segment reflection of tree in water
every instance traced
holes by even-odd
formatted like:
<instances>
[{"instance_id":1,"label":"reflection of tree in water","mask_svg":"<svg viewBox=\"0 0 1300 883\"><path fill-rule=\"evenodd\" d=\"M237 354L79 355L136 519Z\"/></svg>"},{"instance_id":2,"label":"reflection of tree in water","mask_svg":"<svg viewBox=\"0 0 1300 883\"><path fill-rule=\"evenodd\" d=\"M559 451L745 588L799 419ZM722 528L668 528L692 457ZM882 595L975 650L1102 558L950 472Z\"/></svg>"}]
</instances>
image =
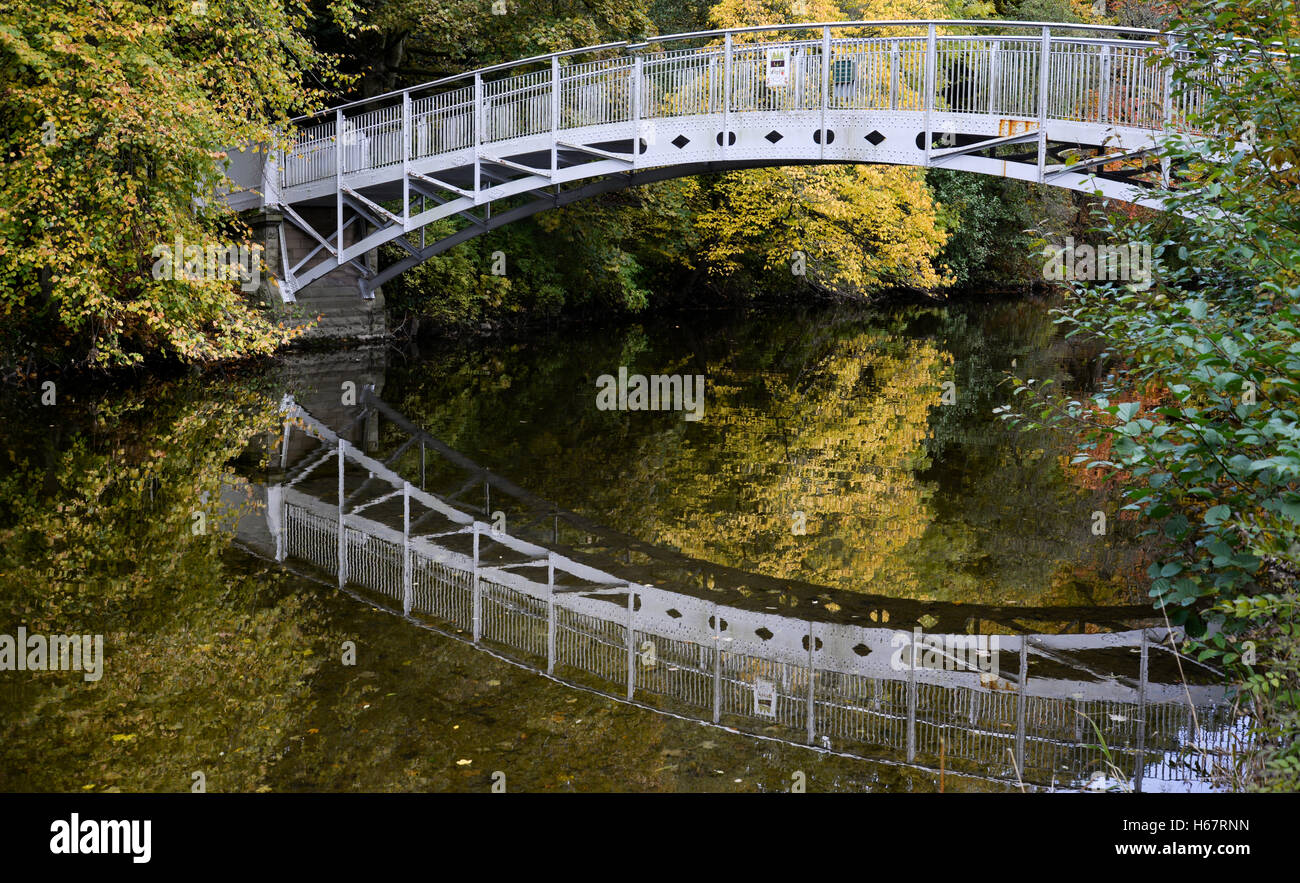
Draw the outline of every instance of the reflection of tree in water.
<instances>
[{"instance_id":1,"label":"reflection of tree in water","mask_svg":"<svg viewBox=\"0 0 1300 883\"><path fill-rule=\"evenodd\" d=\"M1003 380L1013 358L1026 376L1060 378L1060 348L1050 316L1039 304L1016 303L969 310L905 308L885 316L766 320L726 331L727 339L695 347L707 362L709 411L703 424L689 431L678 420L654 422L656 431L625 439L637 452L622 479L603 486L594 506L637 532L700 558L771 575L890 596L988 603L1084 603L1112 601L1122 589L1130 548L1113 536L1091 537L1089 514L1099 503L1078 493L1061 475L1059 442L1042 434L1022 433L991 414L1006 396ZM956 383L956 404L939 405L942 382ZM806 513L806 536L795 533L797 512Z\"/></svg>"},{"instance_id":2,"label":"reflection of tree in water","mask_svg":"<svg viewBox=\"0 0 1300 883\"><path fill-rule=\"evenodd\" d=\"M947 359L928 342L890 336L879 329L848 328L786 351L790 358L782 370L752 370L728 361L709 363L709 413L702 432L665 464L674 489L659 510L661 539L695 556L768 574L851 588L870 582L885 561L922 536L930 519L929 490L916 474L928 464L924 447L930 406L935 405Z\"/></svg>"},{"instance_id":3,"label":"reflection of tree in water","mask_svg":"<svg viewBox=\"0 0 1300 883\"><path fill-rule=\"evenodd\" d=\"M977 603L1086 603L1116 599L1129 552L1111 536L1091 537L1089 514L1106 502L1079 493L1061 473L1062 444L1045 434L1019 432L991 414L1009 395L1001 383L1014 358L1022 376L1060 379L1066 348L1042 304L1015 302L970 307L794 312L715 324L680 322L635 328L622 335L596 335L577 348L567 341L456 354L388 377L399 408L449 444L536 492L601 523L720 564L862 592ZM688 424L679 413L596 411L593 380L621 366L636 374L706 374L705 420ZM941 384L950 379L956 384L956 405L940 405ZM806 535L795 534L795 512L806 512Z\"/></svg>"},{"instance_id":4,"label":"reflection of tree in water","mask_svg":"<svg viewBox=\"0 0 1300 883\"><path fill-rule=\"evenodd\" d=\"M236 377L162 384L95 397L91 409L61 404L55 432L45 432L50 417L10 411L0 423L12 457L0 479L0 605L8 622L25 624L31 633L104 635L103 677L91 685L74 673L50 671L7 680L17 690L0 692L0 790L189 790L194 770L204 772L209 790L252 790L259 787L291 737L301 733L297 718L325 646L337 646L310 597L295 591L281 571L229 549L239 515L253 509L248 481L233 473L229 462L279 428L278 397ZM195 512L205 513L204 532L195 532Z\"/></svg>"}]
</instances>

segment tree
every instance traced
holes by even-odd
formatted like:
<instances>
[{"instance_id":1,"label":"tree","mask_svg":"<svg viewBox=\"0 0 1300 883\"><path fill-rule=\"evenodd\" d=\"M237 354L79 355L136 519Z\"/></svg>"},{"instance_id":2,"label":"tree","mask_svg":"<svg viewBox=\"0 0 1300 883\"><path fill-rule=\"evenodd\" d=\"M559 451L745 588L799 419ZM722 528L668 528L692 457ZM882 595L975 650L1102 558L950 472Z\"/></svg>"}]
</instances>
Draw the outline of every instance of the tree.
<instances>
[{"instance_id":1,"label":"tree","mask_svg":"<svg viewBox=\"0 0 1300 883\"><path fill-rule=\"evenodd\" d=\"M935 287L947 281L932 264L946 237L939 225L935 206L920 171L894 167L780 167L727 173L714 181L706 195L709 206L696 220L711 275L726 278L745 268L746 280L758 278L780 287L789 286L791 264L806 262L807 280L822 288L861 293L901 284ZM722 0L711 9L710 22L716 29L785 22L844 20L846 14L831 0Z\"/></svg>"},{"instance_id":2,"label":"tree","mask_svg":"<svg viewBox=\"0 0 1300 883\"><path fill-rule=\"evenodd\" d=\"M6 317L2 343L11 357L98 367L136 364L151 352L198 362L267 352L289 337L241 292L239 280L228 278L208 249L250 243L212 195L223 179L224 150L240 144L271 144L291 113L324 96L314 82L330 75L331 65L304 37L311 13L307 0L270 4L241 0L199 0L167 3L159 8L126 0L89 4L74 0L55 0L35 5L0 2L0 146L6 159L0 166L0 307ZM179 242L204 253L183 268L161 267L156 248ZM344 23L351 19L351 0L330 0L327 13Z\"/></svg>"},{"instance_id":3,"label":"tree","mask_svg":"<svg viewBox=\"0 0 1300 883\"><path fill-rule=\"evenodd\" d=\"M920 170L873 166L850 166L770 168L728 173L717 180L712 187L713 205L698 216L696 222L703 243L702 256L712 273L726 277L745 269L747 279L764 278L777 288L789 286L793 272L805 268L810 282L832 291L860 294L902 285L937 287L949 281L936 270L933 262L947 236L938 223L937 210Z\"/></svg>"},{"instance_id":4,"label":"tree","mask_svg":"<svg viewBox=\"0 0 1300 883\"><path fill-rule=\"evenodd\" d=\"M1034 211L1043 200L1061 200L1061 195L1050 188L1034 189L1024 182L959 171L938 168L927 171L926 180L939 207L940 222L949 235L936 262L944 273L951 275L954 287L968 289L991 286L1007 288L1034 281L1041 269L1033 263L1032 238L1024 231L1035 222Z\"/></svg>"}]
</instances>

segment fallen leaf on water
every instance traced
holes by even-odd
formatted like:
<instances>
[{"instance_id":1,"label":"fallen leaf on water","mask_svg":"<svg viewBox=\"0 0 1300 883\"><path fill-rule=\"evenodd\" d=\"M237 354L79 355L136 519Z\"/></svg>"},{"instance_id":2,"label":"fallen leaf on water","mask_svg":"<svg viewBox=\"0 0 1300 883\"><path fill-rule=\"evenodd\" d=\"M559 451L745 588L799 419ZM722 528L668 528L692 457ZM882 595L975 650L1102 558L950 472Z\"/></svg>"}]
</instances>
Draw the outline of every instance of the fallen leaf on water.
<instances>
[{"instance_id":1,"label":"fallen leaf on water","mask_svg":"<svg viewBox=\"0 0 1300 883\"><path fill-rule=\"evenodd\" d=\"M459 766L471 765L473 761L469 759L458 759L455 763Z\"/></svg>"}]
</instances>

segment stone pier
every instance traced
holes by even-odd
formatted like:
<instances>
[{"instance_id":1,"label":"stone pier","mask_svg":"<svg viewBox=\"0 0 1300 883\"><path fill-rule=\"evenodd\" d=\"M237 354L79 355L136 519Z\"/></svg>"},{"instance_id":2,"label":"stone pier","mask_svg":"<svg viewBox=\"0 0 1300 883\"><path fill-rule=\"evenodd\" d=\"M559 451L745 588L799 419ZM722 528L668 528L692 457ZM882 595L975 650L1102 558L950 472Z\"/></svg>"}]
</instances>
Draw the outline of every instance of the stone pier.
<instances>
[{"instance_id":1,"label":"stone pier","mask_svg":"<svg viewBox=\"0 0 1300 883\"><path fill-rule=\"evenodd\" d=\"M293 293L293 301L285 301L278 281L284 274L283 250L287 249L290 267L294 265L320 244L284 218L280 212L270 209L249 211L245 218L253 229L254 241L265 247L264 258L266 270L257 295L283 320L296 326L311 326L304 334L305 339L377 340L386 336L387 330L383 291L377 288L372 299L366 299L360 284L361 272L351 265L341 268ZM300 209L299 214L316 229L331 229L335 209L327 207L316 209ZM346 244L354 244L363 233L355 222L345 233ZM372 252L366 256L365 263L372 271L377 269L377 256Z\"/></svg>"}]
</instances>

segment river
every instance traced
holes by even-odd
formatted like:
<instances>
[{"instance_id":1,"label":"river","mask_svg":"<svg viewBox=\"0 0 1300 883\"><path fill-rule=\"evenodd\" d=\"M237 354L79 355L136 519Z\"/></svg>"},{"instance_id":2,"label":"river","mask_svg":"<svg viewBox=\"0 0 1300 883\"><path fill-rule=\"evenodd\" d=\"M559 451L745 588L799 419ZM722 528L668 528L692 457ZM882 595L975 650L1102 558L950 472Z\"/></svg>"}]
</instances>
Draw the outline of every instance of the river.
<instances>
[{"instance_id":1,"label":"river","mask_svg":"<svg viewBox=\"0 0 1300 883\"><path fill-rule=\"evenodd\" d=\"M102 678L66 671L0 671L0 790L740 791L1125 790L1209 790L1226 785L1213 768L1246 723L1232 716L1216 676L1170 654L1140 589L1150 548L1117 509L1115 492L1075 468L1061 439L1013 428L992 413L1009 399L1008 371L1085 393L1105 369L1095 348L1060 337L1045 303L1023 300L956 306L834 307L688 315L605 328L572 327L522 340L292 354L257 368L53 391L7 401L1 431L7 464L0 482L0 586L8 633L104 635ZM439 606L433 562L411 575L416 609L403 617L400 563L396 595L367 582L367 549L401 549L403 479L421 513L438 504L483 522L481 564L508 568L492 529L613 576L620 586L569 587L573 608L547 612L544 574L514 593L505 574L484 605L483 637ZM310 426L338 433L358 455L343 492L358 546L342 590L328 548L313 564L308 526L327 532L338 503L336 459ZM924 633L963 637L995 651L961 670L900 671L888 648ZM685 395L656 410L619 409L616 387L650 376L676 377ZM433 530L430 521L411 527L443 555L470 555L466 531ZM578 662L586 647L606 654L613 669ZM286 405L307 416L284 432Z\"/></svg>"}]
</instances>

